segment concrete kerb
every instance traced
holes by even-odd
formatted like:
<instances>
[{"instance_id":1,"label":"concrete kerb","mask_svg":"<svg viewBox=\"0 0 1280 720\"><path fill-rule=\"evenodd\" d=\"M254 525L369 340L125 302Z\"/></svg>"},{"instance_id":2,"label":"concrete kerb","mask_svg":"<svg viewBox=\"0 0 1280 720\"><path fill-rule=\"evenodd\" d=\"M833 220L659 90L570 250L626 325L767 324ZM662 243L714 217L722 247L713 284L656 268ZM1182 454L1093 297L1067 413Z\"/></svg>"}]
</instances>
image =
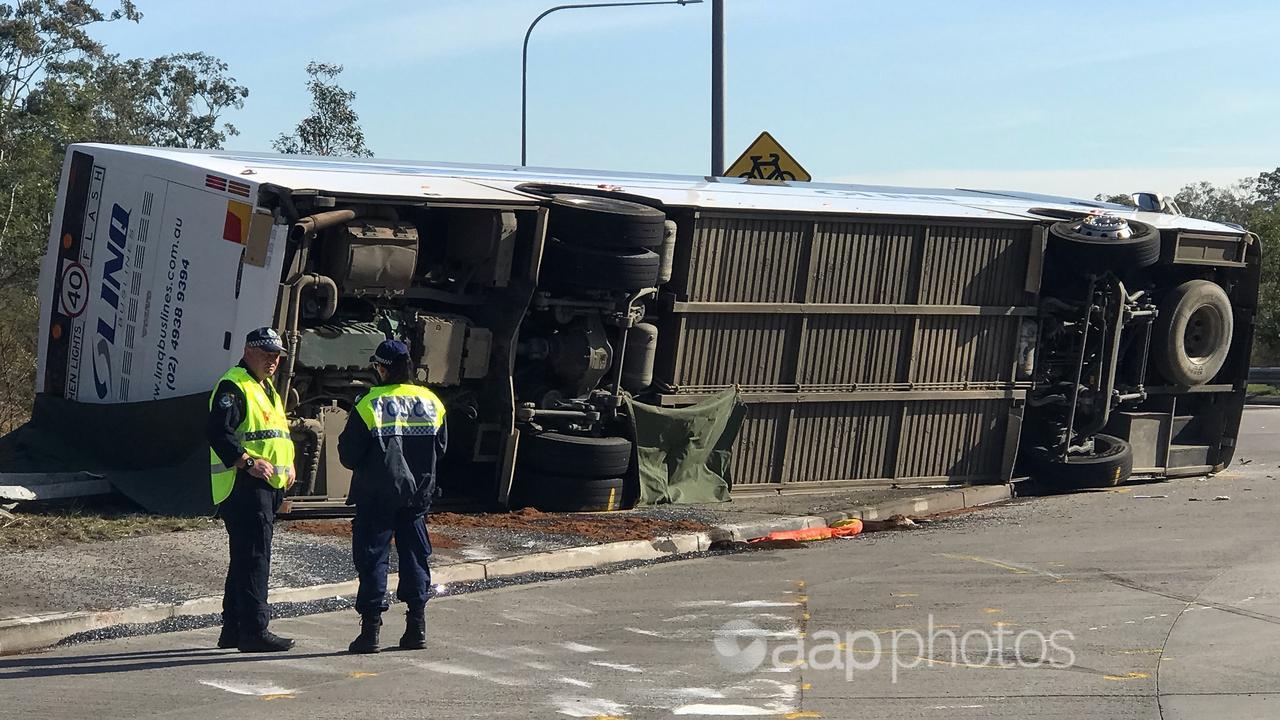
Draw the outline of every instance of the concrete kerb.
<instances>
[{"instance_id":1,"label":"concrete kerb","mask_svg":"<svg viewBox=\"0 0 1280 720\"><path fill-rule=\"evenodd\" d=\"M650 560L708 550L713 542L726 540L740 542L778 531L823 527L848 518L877 519L899 514L914 515L933 514L1005 501L1011 498L1009 485L974 487L928 494L878 505L815 516L781 516L759 521L718 525L708 532L679 534L648 540L626 541L587 546L481 562L465 562L432 567L432 582L439 584L479 581L533 573L555 573L599 567L624 562ZM221 597L202 597L175 604L152 604L113 610L45 614L0 620L0 656L45 648L78 633L117 625L153 623L176 617L211 614L221 612ZM297 588L275 588L269 592L270 603L293 603L356 595L357 580ZM391 586L397 581L394 575L388 581Z\"/></svg>"}]
</instances>

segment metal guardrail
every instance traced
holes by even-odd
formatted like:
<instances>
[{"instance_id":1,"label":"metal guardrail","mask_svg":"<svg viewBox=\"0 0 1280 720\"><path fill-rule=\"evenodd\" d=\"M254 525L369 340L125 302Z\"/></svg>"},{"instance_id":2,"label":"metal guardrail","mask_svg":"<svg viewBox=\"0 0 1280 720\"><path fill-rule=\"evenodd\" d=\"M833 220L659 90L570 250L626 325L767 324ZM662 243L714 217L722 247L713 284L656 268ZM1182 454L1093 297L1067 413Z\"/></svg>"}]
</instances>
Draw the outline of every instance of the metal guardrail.
<instances>
[{"instance_id":1,"label":"metal guardrail","mask_svg":"<svg viewBox=\"0 0 1280 720\"><path fill-rule=\"evenodd\" d=\"M1265 384L1280 384L1280 367L1251 367L1249 372L1248 383Z\"/></svg>"}]
</instances>

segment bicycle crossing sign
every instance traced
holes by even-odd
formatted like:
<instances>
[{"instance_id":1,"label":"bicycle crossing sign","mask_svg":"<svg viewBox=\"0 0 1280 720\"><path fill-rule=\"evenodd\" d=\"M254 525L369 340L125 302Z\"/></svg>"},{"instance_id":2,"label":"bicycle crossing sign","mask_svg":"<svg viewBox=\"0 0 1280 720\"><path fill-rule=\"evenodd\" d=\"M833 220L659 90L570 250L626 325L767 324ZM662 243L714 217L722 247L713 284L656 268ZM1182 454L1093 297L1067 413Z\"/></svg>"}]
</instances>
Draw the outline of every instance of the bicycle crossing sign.
<instances>
[{"instance_id":1,"label":"bicycle crossing sign","mask_svg":"<svg viewBox=\"0 0 1280 720\"><path fill-rule=\"evenodd\" d=\"M725 172L725 176L764 180L811 181L811 176L773 137L769 132L764 131Z\"/></svg>"}]
</instances>

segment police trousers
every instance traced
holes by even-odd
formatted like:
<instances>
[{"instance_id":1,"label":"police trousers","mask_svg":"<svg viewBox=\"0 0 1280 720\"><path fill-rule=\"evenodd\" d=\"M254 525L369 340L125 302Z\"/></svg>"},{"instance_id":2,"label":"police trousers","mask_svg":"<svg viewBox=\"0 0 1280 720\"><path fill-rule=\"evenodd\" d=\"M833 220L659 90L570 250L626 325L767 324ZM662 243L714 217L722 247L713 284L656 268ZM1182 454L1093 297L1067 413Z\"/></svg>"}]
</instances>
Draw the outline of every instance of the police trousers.
<instances>
[{"instance_id":1,"label":"police trousers","mask_svg":"<svg viewBox=\"0 0 1280 720\"><path fill-rule=\"evenodd\" d=\"M222 619L224 626L238 630L241 637L254 637L266 630L269 619L267 597L275 514L285 494L242 471L237 474L231 494L219 505L218 514L224 521L229 538L229 565L224 587Z\"/></svg>"},{"instance_id":2,"label":"police trousers","mask_svg":"<svg viewBox=\"0 0 1280 720\"><path fill-rule=\"evenodd\" d=\"M396 597L412 609L422 608L427 601L430 576L428 564L431 548L425 525L425 511L418 508L403 508L393 513L371 511L358 505L352 524L352 544L354 564L360 580L355 609L362 615L377 614L388 610L387 587L390 546L393 536L397 547L399 580Z\"/></svg>"}]
</instances>

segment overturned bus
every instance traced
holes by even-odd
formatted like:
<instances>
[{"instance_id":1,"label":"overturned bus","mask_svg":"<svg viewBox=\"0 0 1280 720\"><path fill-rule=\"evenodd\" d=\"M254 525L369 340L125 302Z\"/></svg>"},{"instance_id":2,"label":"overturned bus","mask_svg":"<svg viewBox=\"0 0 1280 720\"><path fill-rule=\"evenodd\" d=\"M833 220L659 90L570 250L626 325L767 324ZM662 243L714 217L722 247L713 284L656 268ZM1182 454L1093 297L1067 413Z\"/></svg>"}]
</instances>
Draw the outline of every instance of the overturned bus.
<instances>
[{"instance_id":1,"label":"overturned bus","mask_svg":"<svg viewBox=\"0 0 1280 720\"><path fill-rule=\"evenodd\" d=\"M366 362L378 341L394 336L410 344L419 375L448 405L451 445L442 470L443 496L491 505L530 504L547 509L611 509L634 503L639 464L630 402L680 410L734 389L746 410L732 437L732 488L794 489L837 484L998 484L1029 475L1065 487L1108 487L1136 474L1159 477L1214 472L1230 463L1241 416L1258 288L1260 250L1256 237L1237 227L1112 204L1008 192L894 188L88 145L69 148L42 273L38 398L23 444L30 467L56 458L107 474L119 488L159 511L189 511L193 497L207 505L208 457L202 429L211 385L239 357L245 332L262 324L278 327L291 349L277 376L299 452L295 505L341 503L351 478L336 460L335 439L356 399L374 380Z\"/></svg>"}]
</instances>

